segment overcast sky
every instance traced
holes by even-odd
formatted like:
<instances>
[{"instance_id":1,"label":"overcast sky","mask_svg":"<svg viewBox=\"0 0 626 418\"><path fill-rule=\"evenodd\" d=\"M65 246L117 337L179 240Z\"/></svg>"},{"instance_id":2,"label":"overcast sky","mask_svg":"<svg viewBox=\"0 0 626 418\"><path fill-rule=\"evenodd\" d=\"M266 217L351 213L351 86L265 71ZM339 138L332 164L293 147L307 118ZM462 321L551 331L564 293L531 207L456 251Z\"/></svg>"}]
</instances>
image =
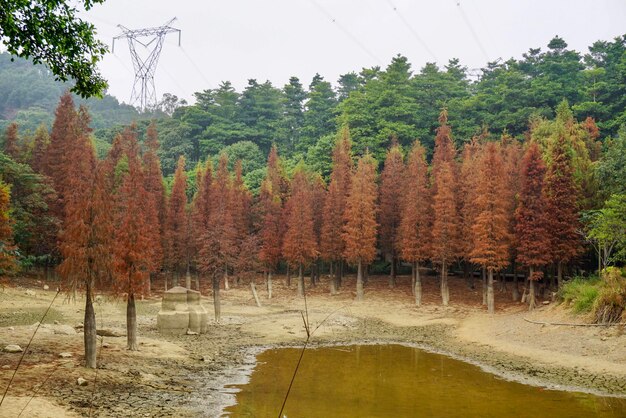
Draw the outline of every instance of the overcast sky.
<instances>
[{"instance_id":1,"label":"overcast sky","mask_svg":"<svg viewBox=\"0 0 626 418\"><path fill-rule=\"evenodd\" d=\"M385 67L397 53L407 56L416 72L427 62L436 62L442 67L450 58L457 58L470 69L484 67L487 62L502 58L519 57L531 47L544 47L555 34L563 37L571 48L584 52L596 39L609 40L626 33L626 0L265 0L178 0L108 0L82 15L97 27L99 37L110 46L113 36L120 34L117 23L132 29L159 26L176 16L175 27L182 30L182 43L179 48L177 34L167 35L155 77L158 98L166 92L191 100L194 92L217 87L221 80L230 80L239 91L246 86L248 79L268 80L280 88L295 74L306 87L316 72L333 83L344 73L378 65ZM109 92L125 102L129 101L134 75L127 43L117 41L114 54L109 54L99 66L110 85Z\"/></svg>"}]
</instances>

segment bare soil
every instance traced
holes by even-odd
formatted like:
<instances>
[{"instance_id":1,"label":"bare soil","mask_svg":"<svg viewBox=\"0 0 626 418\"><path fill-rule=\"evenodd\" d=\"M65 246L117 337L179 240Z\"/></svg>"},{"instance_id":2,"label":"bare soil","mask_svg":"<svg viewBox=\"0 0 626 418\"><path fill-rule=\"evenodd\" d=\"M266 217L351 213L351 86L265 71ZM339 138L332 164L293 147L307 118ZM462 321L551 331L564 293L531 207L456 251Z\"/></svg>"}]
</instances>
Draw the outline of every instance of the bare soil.
<instances>
[{"instance_id":1,"label":"bare soil","mask_svg":"<svg viewBox=\"0 0 626 418\"><path fill-rule=\"evenodd\" d=\"M126 337L99 337L98 370L82 367L83 337L80 326L84 313L83 299L70 300L60 294L34 337L0 410L0 417L115 416L219 416L222 408L234 399L227 386L241 381L253 366L255 351L271 346L299 346L307 339L303 323L304 299L296 296L296 280L287 288L282 277L274 278L273 299L269 300L261 283L257 284L262 307L256 307L249 285L234 286L228 291L222 290L222 322L211 324L207 335L162 336L155 330L163 283L153 285L153 295L137 301L140 348L136 353L126 350ZM307 282L307 305L313 345L363 343L405 343L448 354L477 364L504 377L542 386L626 396L626 337L623 327L574 327L531 324L523 318L551 322L584 322L585 318L571 315L565 307L549 303L529 314L524 305L512 302L510 293L496 291L496 314L487 315L479 287L471 291L459 277L450 277L450 307L441 306L437 278L428 276L424 280L423 306L417 308L410 293L410 277L399 277L397 288L389 289L387 277L372 276L367 282L364 302L355 302L355 277L346 278L338 295L330 296L327 277L314 288ZM20 277L0 290L0 349L9 344L18 344L24 349L57 292L43 289L43 282ZM125 301L98 297L95 305L98 327L125 333ZM0 352L0 388L3 393L22 354ZM203 303L212 318L214 312L208 281L202 285ZM66 335L68 325L78 330L74 335ZM61 352L71 352L72 358L59 358ZM87 380L87 386L78 386L79 376ZM56 283L48 283L53 290Z\"/></svg>"}]
</instances>

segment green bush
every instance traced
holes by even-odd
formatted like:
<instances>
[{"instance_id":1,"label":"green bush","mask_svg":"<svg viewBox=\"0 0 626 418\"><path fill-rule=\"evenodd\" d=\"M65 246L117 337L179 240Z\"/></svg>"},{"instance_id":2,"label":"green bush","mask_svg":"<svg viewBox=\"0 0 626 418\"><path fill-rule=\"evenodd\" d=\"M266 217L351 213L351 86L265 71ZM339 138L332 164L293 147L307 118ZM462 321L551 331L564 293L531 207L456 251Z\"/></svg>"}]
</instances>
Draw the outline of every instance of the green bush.
<instances>
[{"instance_id":1,"label":"green bush","mask_svg":"<svg viewBox=\"0 0 626 418\"><path fill-rule=\"evenodd\" d=\"M595 301L598 296L600 289L600 280L596 277L589 278L577 277L563 285L560 294L561 299L566 303L573 306L572 307L575 313L584 313L591 312Z\"/></svg>"},{"instance_id":2,"label":"green bush","mask_svg":"<svg viewBox=\"0 0 626 418\"><path fill-rule=\"evenodd\" d=\"M609 267L602 272L602 280L599 292L593 305L594 318L596 323L618 323L622 321L626 321L626 278L620 269L613 267Z\"/></svg>"}]
</instances>

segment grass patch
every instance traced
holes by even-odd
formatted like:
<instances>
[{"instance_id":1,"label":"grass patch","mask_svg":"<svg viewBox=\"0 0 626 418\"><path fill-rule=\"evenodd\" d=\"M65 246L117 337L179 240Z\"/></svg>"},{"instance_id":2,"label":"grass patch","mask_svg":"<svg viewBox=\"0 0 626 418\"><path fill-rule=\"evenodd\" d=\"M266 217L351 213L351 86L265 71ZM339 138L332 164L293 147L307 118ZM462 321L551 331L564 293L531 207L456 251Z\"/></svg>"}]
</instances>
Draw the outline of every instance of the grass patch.
<instances>
[{"instance_id":1,"label":"grass patch","mask_svg":"<svg viewBox=\"0 0 626 418\"><path fill-rule=\"evenodd\" d=\"M595 302L600 292L601 281L597 277L587 278L577 277L563 285L560 294L561 299L567 304L570 305L575 313L587 313L592 311Z\"/></svg>"}]
</instances>

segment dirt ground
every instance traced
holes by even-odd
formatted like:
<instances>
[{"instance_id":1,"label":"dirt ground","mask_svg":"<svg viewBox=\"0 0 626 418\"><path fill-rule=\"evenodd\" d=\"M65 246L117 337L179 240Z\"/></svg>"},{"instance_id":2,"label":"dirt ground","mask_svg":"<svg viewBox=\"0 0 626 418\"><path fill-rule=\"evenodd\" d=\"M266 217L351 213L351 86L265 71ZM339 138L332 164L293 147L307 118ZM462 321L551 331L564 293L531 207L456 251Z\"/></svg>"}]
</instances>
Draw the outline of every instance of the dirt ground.
<instances>
[{"instance_id":1,"label":"dirt ground","mask_svg":"<svg viewBox=\"0 0 626 418\"><path fill-rule=\"evenodd\" d=\"M248 286L236 286L222 292L222 322L211 322L208 333L202 335L160 336L155 327L163 283L153 286L153 295L137 302L140 350L136 352L126 350L124 301L98 297L95 304L98 328L119 333L119 337L99 337L98 370L82 367L83 337L80 326L83 318L83 299L69 300L62 294L58 295L36 333L0 408L0 417L151 416L219 416L222 410L234 398L228 386L242 381L254 365L254 353L267 346L300 346L306 338L302 315L304 299L296 296L296 281L287 288L282 277L274 279L274 296L270 301L262 284L257 285L262 307L257 307ZM437 280L433 277L424 278L424 305L416 307L410 291L410 277L400 277L395 288L389 288L387 277L369 278L364 301L354 302L355 277L346 278L338 295L330 296L327 277L315 287L310 287L307 279L307 307L313 345L394 342L416 345L469 361L504 377L542 386L626 396L626 335L624 327L577 327L533 324L524 320L583 323L586 318L571 315L564 307L549 303L529 314L524 306L510 301L510 293L496 291L496 315L487 315L479 288L471 291L461 278L450 277L450 307L441 307ZM11 343L25 348L56 293L54 283L48 283L50 290L43 290L44 282L22 279L6 286L0 292L0 349ZM4 393L22 353L0 352L0 388ZM212 297L203 286L203 304L213 319ZM77 385L78 378L86 379L86 386ZM71 357L61 358L60 353L70 353Z\"/></svg>"}]
</instances>

